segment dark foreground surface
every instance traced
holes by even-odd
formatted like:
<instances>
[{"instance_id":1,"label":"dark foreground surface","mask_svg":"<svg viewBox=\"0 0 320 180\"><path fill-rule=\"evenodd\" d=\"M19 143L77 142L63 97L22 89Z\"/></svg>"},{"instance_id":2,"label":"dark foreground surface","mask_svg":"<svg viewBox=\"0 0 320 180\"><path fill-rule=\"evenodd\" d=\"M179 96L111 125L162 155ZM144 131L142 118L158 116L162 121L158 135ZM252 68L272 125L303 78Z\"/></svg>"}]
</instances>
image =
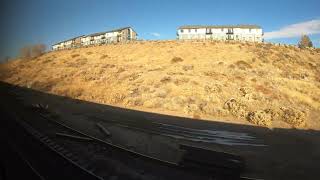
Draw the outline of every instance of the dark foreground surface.
<instances>
[{"instance_id":1,"label":"dark foreground surface","mask_svg":"<svg viewBox=\"0 0 320 180\"><path fill-rule=\"evenodd\" d=\"M312 130L282 129L270 130L266 128L183 118L167 116L124 109L77 100L1 83L0 88L2 114L10 114L16 118L25 121L35 129L45 135L55 140L60 146L74 154L90 169L105 177L123 179L175 179L179 178L188 179L209 179L207 174L182 171L152 163L130 156L116 152L107 150L100 144L90 143L63 137L58 137L56 133L73 134L65 129L56 127L47 120L47 118L57 120L81 131L110 143L130 150L139 153L174 164L179 164L184 160L185 151L180 148L181 144L209 149L215 151L223 152L238 155L245 160L246 166L241 176L269 179L316 179L320 177L320 132ZM1 156L1 165L5 164L12 150L2 149ZM101 124L112 136L107 136L96 124ZM201 154L203 155L195 158L203 159L207 157L209 163L215 160L210 160L211 155ZM2 144L6 146L8 139L2 131ZM21 169L28 169L28 163L22 163L16 168ZM11 153L11 158L18 158L14 161L24 162L15 153ZM38 173L32 173L31 176L38 177ZM37 118L33 113L42 115ZM2 169L1 174L8 173ZM26 170L25 174L31 172ZM10 131L6 135L10 136ZM70 178L74 177L71 173Z\"/></svg>"}]
</instances>

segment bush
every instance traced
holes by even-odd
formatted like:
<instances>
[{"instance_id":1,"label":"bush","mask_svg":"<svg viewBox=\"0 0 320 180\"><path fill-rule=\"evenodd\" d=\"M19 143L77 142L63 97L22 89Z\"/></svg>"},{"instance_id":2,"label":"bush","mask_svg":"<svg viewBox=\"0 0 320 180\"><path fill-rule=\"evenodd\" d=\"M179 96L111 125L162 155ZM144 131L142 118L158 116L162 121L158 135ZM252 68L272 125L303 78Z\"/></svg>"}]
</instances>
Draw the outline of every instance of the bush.
<instances>
[{"instance_id":1,"label":"bush","mask_svg":"<svg viewBox=\"0 0 320 180\"><path fill-rule=\"evenodd\" d=\"M175 63L184 61L182 58L178 57L174 57L173 59L172 57L171 63Z\"/></svg>"},{"instance_id":2,"label":"bush","mask_svg":"<svg viewBox=\"0 0 320 180\"><path fill-rule=\"evenodd\" d=\"M33 45L32 47L31 54L32 52L32 57L37 57L45 53L46 49L46 46L43 44L35 44L37 45Z\"/></svg>"},{"instance_id":3,"label":"bush","mask_svg":"<svg viewBox=\"0 0 320 180\"><path fill-rule=\"evenodd\" d=\"M102 59L104 59L110 57L107 55L103 55L99 58Z\"/></svg>"},{"instance_id":4,"label":"bush","mask_svg":"<svg viewBox=\"0 0 320 180\"><path fill-rule=\"evenodd\" d=\"M1 62L5 62L3 63L9 62L10 58L11 57L7 56L5 57L1 60L0 61Z\"/></svg>"},{"instance_id":5,"label":"bush","mask_svg":"<svg viewBox=\"0 0 320 180\"><path fill-rule=\"evenodd\" d=\"M280 110L281 120L295 127L301 127L305 125L306 123L306 114L303 112L296 109L294 109L290 107L289 108L285 107L281 107Z\"/></svg>"},{"instance_id":6,"label":"bush","mask_svg":"<svg viewBox=\"0 0 320 180\"><path fill-rule=\"evenodd\" d=\"M236 64L236 65L239 69L244 70L251 69L252 67L250 64L244 61L240 60L241 61L237 61Z\"/></svg>"},{"instance_id":7,"label":"bush","mask_svg":"<svg viewBox=\"0 0 320 180\"><path fill-rule=\"evenodd\" d=\"M46 46L43 44L36 44L34 45L30 45L24 46L24 47L20 49L20 57L24 59L28 59L37 57L45 53L46 49Z\"/></svg>"},{"instance_id":8,"label":"bush","mask_svg":"<svg viewBox=\"0 0 320 180\"><path fill-rule=\"evenodd\" d=\"M163 77L160 81L162 83L166 83L171 81L171 77L167 76Z\"/></svg>"},{"instance_id":9,"label":"bush","mask_svg":"<svg viewBox=\"0 0 320 180\"><path fill-rule=\"evenodd\" d=\"M26 46L20 49L20 58L26 59L30 59L31 57L31 47L30 46Z\"/></svg>"},{"instance_id":10,"label":"bush","mask_svg":"<svg viewBox=\"0 0 320 180\"><path fill-rule=\"evenodd\" d=\"M181 68L185 71L192 70L194 69L194 66L192 65L186 65Z\"/></svg>"},{"instance_id":11,"label":"bush","mask_svg":"<svg viewBox=\"0 0 320 180\"><path fill-rule=\"evenodd\" d=\"M300 40L298 44L298 47L301 48L313 47L313 44L309 37L307 35L303 35Z\"/></svg>"},{"instance_id":12,"label":"bush","mask_svg":"<svg viewBox=\"0 0 320 180\"><path fill-rule=\"evenodd\" d=\"M260 111L249 112L247 116L247 120L252 123L257 125L264 126L270 126L272 125L272 121L271 114L268 113L264 111L258 110Z\"/></svg>"},{"instance_id":13,"label":"bush","mask_svg":"<svg viewBox=\"0 0 320 180\"><path fill-rule=\"evenodd\" d=\"M79 54L72 54L71 57L74 58L80 56Z\"/></svg>"}]
</instances>

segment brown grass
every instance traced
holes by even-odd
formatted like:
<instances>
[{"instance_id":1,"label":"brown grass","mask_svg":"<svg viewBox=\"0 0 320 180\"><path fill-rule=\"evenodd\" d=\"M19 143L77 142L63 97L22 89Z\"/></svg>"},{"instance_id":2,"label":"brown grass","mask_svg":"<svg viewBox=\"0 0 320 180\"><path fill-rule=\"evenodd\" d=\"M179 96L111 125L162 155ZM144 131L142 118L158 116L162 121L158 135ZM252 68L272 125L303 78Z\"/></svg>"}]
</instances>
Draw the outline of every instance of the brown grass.
<instances>
[{"instance_id":1,"label":"brown grass","mask_svg":"<svg viewBox=\"0 0 320 180\"><path fill-rule=\"evenodd\" d=\"M320 98L320 54L315 50L300 50L290 47L282 47L266 44L210 42L189 42L171 41L151 42L145 41L135 43L110 45L51 52L28 61L24 61L20 59L6 63L0 65L0 80L10 83L59 95L116 106L196 118L224 121L228 120L236 123L255 124L262 126L273 127L282 126L276 121L282 121L289 126L302 128L310 123L313 129L320 129L320 117L310 118L310 112L320 113Z\"/></svg>"}]
</instances>

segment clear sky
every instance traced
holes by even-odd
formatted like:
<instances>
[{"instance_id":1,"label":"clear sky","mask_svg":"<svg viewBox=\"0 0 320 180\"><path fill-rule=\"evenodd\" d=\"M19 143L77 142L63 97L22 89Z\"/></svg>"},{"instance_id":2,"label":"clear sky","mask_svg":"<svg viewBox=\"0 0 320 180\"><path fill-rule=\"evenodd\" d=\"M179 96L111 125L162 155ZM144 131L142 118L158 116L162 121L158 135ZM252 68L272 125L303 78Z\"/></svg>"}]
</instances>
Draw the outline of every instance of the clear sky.
<instances>
[{"instance_id":1,"label":"clear sky","mask_svg":"<svg viewBox=\"0 0 320 180\"><path fill-rule=\"evenodd\" d=\"M44 43L49 47L54 43L69 38L80 35L109 30L116 28L128 26L133 27L141 39L175 39L177 26L186 25L212 25L247 24L256 24L262 26L266 36L266 41L296 44L301 33L309 34L315 46L320 47L320 0L267 0L263 1L255 0L230 0L226 1L218 0L49 0L7 0L7 2L1 2L0 18L1 18L0 39L1 43L0 50L0 57L9 56L14 57L22 46L35 43Z\"/></svg>"}]
</instances>

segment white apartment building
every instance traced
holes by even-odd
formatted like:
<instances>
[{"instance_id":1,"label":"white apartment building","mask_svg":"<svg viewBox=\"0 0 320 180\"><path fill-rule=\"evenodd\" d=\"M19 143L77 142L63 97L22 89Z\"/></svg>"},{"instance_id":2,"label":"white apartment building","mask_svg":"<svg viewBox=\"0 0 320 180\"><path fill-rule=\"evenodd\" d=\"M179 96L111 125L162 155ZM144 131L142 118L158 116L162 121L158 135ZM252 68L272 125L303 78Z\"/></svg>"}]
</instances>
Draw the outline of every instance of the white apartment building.
<instances>
[{"instance_id":1,"label":"white apartment building","mask_svg":"<svg viewBox=\"0 0 320 180\"><path fill-rule=\"evenodd\" d=\"M52 49L54 50L65 49L84 46L95 45L111 43L115 42L119 42L135 40L137 39L137 33L130 27L124 27L126 28L122 28L104 32L95 33L93 34L80 36L67 40L52 45Z\"/></svg>"},{"instance_id":2,"label":"white apartment building","mask_svg":"<svg viewBox=\"0 0 320 180\"><path fill-rule=\"evenodd\" d=\"M57 44L56 44L52 46L53 51L54 50L58 50L62 48L61 43Z\"/></svg>"},{"instance_id":3,"label":"white apartment building","mask_svg":"<svg viewBox=\"0 0 320 180\"><path fill-rule=\"evenodd\" d=\"M202 39L219 40L227 40L244 41L259 42L263 42L263 31L261 27L260 26L252 25L237 25L215 26L205 26L193 25L190 25L186 26L182 26L178 28L177 33L177 38L180 40Z\"/></svg>"}]
</instances>

